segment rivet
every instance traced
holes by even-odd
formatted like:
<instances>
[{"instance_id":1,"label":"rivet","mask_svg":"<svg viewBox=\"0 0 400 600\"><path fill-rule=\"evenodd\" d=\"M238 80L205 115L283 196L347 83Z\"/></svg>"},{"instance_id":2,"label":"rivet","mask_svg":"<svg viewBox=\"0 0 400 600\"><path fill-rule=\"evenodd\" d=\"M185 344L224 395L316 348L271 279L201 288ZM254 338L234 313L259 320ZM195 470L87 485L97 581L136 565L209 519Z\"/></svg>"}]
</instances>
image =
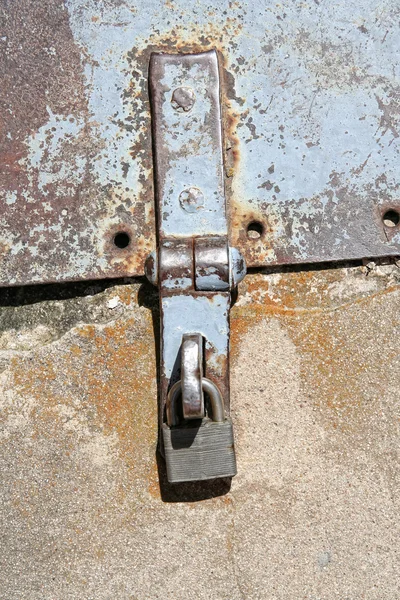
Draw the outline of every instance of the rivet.
<instances>
[{"instance_id":1,"label":"rivet","mask_svg":"<svg viewBox=\"0 0 400 600\"><path fill-rule=\"evenodd\" d=\"M179 197L179 201L181 206L186 212L193 213L200 209L202 209L204 205L204 194L199 188L195 187L191 187L183 191L182 191Z\"/></svg>"},{"instance_id":2,"label":"rivet","mask_svg":"<svg viewBox=\"0 0 400 600\"><path fill-rule=\"evenodd\" d=\"M195 103L196 99L195 93L191 88L187 87L180 87L175 89L172 96L171 103L174 109L179 112L189 112L193 107Z\"/></svg>"}]
</instances>

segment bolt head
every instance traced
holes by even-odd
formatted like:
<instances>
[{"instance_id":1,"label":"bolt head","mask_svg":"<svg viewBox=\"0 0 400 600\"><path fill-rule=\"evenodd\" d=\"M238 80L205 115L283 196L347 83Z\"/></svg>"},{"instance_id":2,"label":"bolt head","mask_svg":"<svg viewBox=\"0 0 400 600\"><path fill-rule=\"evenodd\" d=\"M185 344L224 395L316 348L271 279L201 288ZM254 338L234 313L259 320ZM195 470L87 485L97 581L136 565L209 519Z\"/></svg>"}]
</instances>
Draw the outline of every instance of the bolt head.
<instances>
[{"instance_id":1,"label":"bolt head","mask_svg":"<svg viewBox=\"0 0 400 600\"><path fill-rule=\"evenodd\" d=\"M172 95L171 103L174 109L178 112L189 112L193 107L195 103L196 99L195 93L191 88L187 87L180 87L175 89Z\"/></svg>"}]
</instances>

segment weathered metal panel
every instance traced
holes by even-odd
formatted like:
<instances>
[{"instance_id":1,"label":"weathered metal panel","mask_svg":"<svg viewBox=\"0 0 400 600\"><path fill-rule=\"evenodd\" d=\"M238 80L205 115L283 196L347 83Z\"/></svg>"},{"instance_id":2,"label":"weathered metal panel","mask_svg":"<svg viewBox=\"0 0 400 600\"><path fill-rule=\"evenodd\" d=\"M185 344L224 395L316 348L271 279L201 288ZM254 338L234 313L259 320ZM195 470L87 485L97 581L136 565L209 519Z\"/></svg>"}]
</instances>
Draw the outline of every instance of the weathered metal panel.
<instances>
[{"instance_id":1,"label":"weathered metal panel","mask_svg":"<svg viewBox=\"0 0 400 600\"><path fill-rule=\"evenodd\" d=\"M399 3L380 0L321 2L216 2L201 3L124 0L94 2L87 0L46 0L38 2L0 0L2 31L0 36L1 110L0 162L1 166L0 285L143 274L145 255L155 247L150 118L147 81L150 52L195 52L217 48L220 57L225 145L225 184L232 217L232 244L241 250L249 266L345 259L400 254L400 226L384 226L382 215L389 209L400 210L398 175L399 123ZM126 249L114 246L114 235L122 230L131 237ZM254 229L248 234L248 225L255 222Z\"/></svg>"},{"instance_id":2,"label":"weathered metal panel","mask_svg":"<svg viewBox=\"0 0 400 600\"><path fill-rule=\"evenodd\" d=\"M0 24L1 125L0 160L1 166L0 277L1 285L123 276L142 273L145 256L154 247L153 230L154 212L152 187L150 134L148 127L145 78L136 76L128 52L130 46L114 18L107 27L102 21L107 19L104 2L97 5L99 16L89 13L96 5L81 3L74 6L61 0L38 2L0 0ZM130 236L128 247L120 248L114 244L114 236L121 232ZM121 2L106 3L117 12L121 9ZM99 26L97 33L91 28L97 21Z\"/></svg>"}]
</instances>

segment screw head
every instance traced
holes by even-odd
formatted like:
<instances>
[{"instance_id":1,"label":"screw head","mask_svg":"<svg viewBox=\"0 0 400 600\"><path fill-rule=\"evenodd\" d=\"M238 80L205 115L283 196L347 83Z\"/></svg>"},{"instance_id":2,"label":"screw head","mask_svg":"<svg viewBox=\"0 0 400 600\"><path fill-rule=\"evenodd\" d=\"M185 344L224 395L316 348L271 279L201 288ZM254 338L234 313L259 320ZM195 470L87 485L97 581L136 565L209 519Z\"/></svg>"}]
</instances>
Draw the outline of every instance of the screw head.
<instances>
[{"instance_id":1,"label":"screw head","mask_svg":"<svg viewBox=\"0 0 400 600\"><path fill-rule=\"evenodd\" d=\"M182 209L189 213L193 213L200 209L202 209L205 201L203 192L197 187L191 187L182 191L179 197L179 201Z\"/></svg>"},{"instance_id":2,"label":"screw head","mask_svg":"<svg viewBox=\"0 0 400 600\"><path fill-rule=\"evenodd\" d=\"M178 112L189 112L193 107L195 103L196 99L195 93L191 88L187 87L180 87L175 89L172 95L171 103L174 109Z\"/></svg>"}]
</instances>

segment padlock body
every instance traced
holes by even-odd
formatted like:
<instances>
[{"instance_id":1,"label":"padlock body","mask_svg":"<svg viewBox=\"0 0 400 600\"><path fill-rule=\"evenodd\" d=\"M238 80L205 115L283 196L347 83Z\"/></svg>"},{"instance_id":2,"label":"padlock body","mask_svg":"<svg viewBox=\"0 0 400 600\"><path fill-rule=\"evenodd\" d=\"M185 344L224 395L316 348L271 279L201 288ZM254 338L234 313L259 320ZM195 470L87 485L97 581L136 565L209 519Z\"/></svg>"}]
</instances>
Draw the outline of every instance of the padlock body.
<instances>
[{"instance_id":1,"label":"padlock body","mask_svg":"<svg viewBox=\"0 0 400 600\"><path fill-rule=\"evenodd\" d=\"M166 423L162 428L168 481L173 483L213 479L223 477L232 477L237 473L232 422L228 418L223 422L215 422L207 418L198 426L193 424L174 427L170 428Z\"/></svg>"}]
</instances>

